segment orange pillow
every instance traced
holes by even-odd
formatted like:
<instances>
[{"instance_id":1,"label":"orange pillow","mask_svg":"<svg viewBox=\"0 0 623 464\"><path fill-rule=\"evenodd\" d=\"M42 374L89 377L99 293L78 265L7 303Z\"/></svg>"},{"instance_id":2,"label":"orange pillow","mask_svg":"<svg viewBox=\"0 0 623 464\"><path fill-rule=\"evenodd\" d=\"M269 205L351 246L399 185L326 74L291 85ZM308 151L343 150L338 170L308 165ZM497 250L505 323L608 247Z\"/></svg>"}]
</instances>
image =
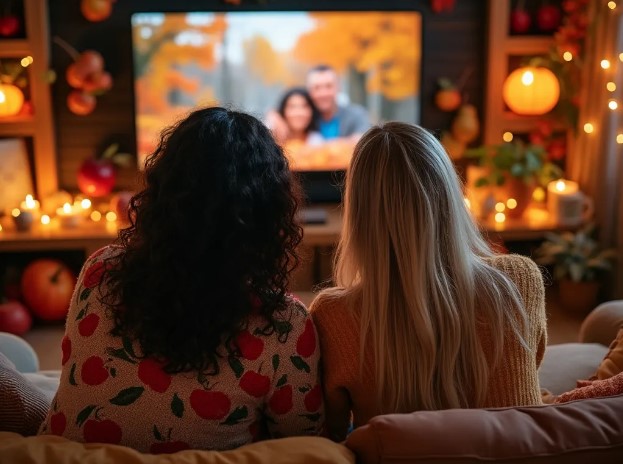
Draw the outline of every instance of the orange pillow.
<instances>
[{"instance_id":1,"label":"orange pillow","mask_svg":"<svg viewBox=\"0 0 623 464\"><path fill-rule=\"evenodd\" d=\"M604 380L584 381L581 384L586 386L579 387L557 396L554 403L563 403L575 400L591 398L605 397L623 394L623 372L618 373L618 374Z\"/></svg>"},{"instance_id":2,"label":"orange pillow","mask_svg":"<svg viewBox=\"0 0 623 464\"><path fill-rule=\"evenodd\" d=\"M615 340L611 343L609 351L599 366L595 375L594 379L602 380L610 378L623 371L623 327L621 327L618 332Z\"/></svg>"}]
</instances>

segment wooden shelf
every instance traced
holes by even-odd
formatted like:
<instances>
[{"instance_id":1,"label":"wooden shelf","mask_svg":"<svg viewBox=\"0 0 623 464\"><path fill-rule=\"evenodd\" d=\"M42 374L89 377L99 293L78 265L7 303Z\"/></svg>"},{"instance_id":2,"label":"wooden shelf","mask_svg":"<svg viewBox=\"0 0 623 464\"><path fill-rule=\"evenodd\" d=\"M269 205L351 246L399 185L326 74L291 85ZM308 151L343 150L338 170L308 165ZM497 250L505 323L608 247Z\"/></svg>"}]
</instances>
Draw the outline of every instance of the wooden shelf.
<instances>
[{"instance_id":1,"label":"wooden shelf","mask_svg":"<svg viewBox=\"0 0 623 464\"><path fill-rule=\"evenodd\" d=\"M529 55L533 54L537 55L541 55L548 52L551 45L552 45L553 41L552 37L530 36L511 36L506 39L505 44L505 53L512 55Z\"/></svg>"},{"instance_id":2,"label":"wooden shelf","mask_svg":"<svg viewBox=\"0 0 623 464\"><path fill-rule=\"evenodd\" d=\"M13 57L19 57L21 58L27 55L31 54L31 47L28 40L24 39L2 39L0 42L0 58Z\"/></svg>"}]
</instances>

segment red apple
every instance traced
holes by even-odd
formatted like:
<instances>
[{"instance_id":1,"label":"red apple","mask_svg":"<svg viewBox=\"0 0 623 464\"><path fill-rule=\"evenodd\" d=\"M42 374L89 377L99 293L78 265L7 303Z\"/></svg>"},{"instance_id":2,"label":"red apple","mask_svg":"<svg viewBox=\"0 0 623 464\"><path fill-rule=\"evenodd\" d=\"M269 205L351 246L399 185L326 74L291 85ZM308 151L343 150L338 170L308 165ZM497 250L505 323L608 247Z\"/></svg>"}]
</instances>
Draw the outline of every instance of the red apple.
<instances>
[{"instance_id":1,"label":"red apple","mask_svg":"<svg viewBox=\"0 0 623 464\"><path fill-rule=\"evenodd\" d=\"M87 75L83 82L83 90L87 92L98 92L110 90L112 86L112 77L108 72L100 71Z\"/></svg>"},{"instance_id":2,"label":"red apple","mask_svg":"<svg viewBox=\"0 0 623 464\"><path fill-rule=\"evenodd\" d=\"M91 113L95 109L96 103L96 98L92 95L78 90L74 90L68 94L67 101L67 105L71 112L77 115L83 116Z\"/></svg>"},{"instance_id":3,"label":"red apple","mask_svg":"<svg viewBox=\"0 0 623 464\"><path fill-rule=\"evenodd\" d=\"M231 408L231 401L228 396L221 392L215 391L209 391L197 389L192 392L190 396L190 403L191 407L200 418L211 420L220 420L226 417Z\"/></svg>"},{"instance_id":4,"label":"red apple","mask_svg":"<svg viewBox=\"0 0 623 464\"><path fill-rule=\"evenodd\" d=\"M78 186L82 193L94 197L100 197L109 194L112 190L116 181L116 174L113 163L109 160L86 159L82 164L77 176Z\"/></svg>"},{"instance_id":5,"label":"red apple","mask_svg":"<svg viewBox=\"0 0 623 464\"><path fill-rule=\"evenodd\" d=\"M66 79L69 85L74 88L81 89L83 86L86 75L83 70L83 69L79 67L77 63L73 63L68 66L66 73Z\"/></svg>"},{"instance_id":6,"label":"red apple","mask_svg":"<svg viewBox=\"0 0 623 464\"><path fill-rule=\"evenodd\" d=\"M92 50L86 50L80 54L79 58L77 59L75 63L80 71L84 76L88 75L92 73L102 72L104 68L104 61L102 56L99 52Z\"/></svg>"},{"instance_id":7,"label":"red apple","mask_svg":"<svg viewBox=\"0 0 623 464\"><path fill-rule=\"evenodd\" d=\"M511 22L510 27L512 32L516 34L521 34L526 33L530 30L531 22L531 18L528 12L524 9L519 9L519 8L512 11L511 16Z\"/></svg>"},{"instance_id":8,"label":"red apple","mask_svg":"<svg viewBox=\"0 0 623 464\"><path fill-rule=\"evenodd\" d=\"M538 28L541 32L553 32L559 27L561 19L561 11L557 6L551 5L546 5L541 6L537 11L536 20Z\"/></svg>"},{"instance_id":9,"label":"red apple","mask_svg":"<svg viewBox=\"0 0 623 464\"><path fill-rule=\"evenodd\" d=\"M129 210L130 202L134 194L133 192L123 191L114 195L111 199L110 206L110 210L114 211L117 215L118 220L121 222L128 223L129 221Z\"/></svg>"},{"instance_id":10,"label":"red apple","mask_svg":"<svg viewBox=\"0 0 623 464\"><path fill-rule=\"evenodd\" d=\"M21 335L27 332L31 328L32 322L32 317L25 307L20 303L16 301L10 301L0 305L0 331L17 335Z\"/></svg>"},{"instance_id":11,"label":"red apple","mask_svg":"<svg viewBox=\"0 0 623 464\"><path fill-rule=\"evenodd\" d=\"M13 15L8 15L0 18L0 36L6 37L10 37L15 36L18 32L20 28L20 21L18 17Z\"/></svg>"},{"instance_id":12,"label":"red apple","mask_svg":"<svg viewBox=\"0 0 623 464\"><path fill-rule=\"evenodd\" d=\"M97 22L102 21L108 18L112 11L112 6L113 0L82 0L81 5L81 11L84 17L88 20L92 22Z\"/></svg>"}]
</instances>

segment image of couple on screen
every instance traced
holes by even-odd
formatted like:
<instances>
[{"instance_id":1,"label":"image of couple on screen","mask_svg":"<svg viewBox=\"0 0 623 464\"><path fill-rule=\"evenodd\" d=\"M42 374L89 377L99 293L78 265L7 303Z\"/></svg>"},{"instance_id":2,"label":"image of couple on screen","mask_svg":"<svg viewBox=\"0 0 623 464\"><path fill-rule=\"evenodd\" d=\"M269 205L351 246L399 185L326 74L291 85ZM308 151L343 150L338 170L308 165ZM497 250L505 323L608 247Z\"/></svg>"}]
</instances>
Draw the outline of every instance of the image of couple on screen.
<instances>
[{"instance_id":1,"label":"image of couple on screen","mask_svg":"<svg viewBox=\"0 0 623 464\"><path fill-rule=\"evenodd\" d=\"M294 170L326 170L345 169L350 159L354 145L371 124L368 113L362 106L351 103L341 103L339 96L340 89L338 74L331 66L319 65L310 70L307 74L305 87L296 87L286 90L282 96L275 110L269 111L266 117L266 123L286 152Z\"/></svg>"}]
</instances>

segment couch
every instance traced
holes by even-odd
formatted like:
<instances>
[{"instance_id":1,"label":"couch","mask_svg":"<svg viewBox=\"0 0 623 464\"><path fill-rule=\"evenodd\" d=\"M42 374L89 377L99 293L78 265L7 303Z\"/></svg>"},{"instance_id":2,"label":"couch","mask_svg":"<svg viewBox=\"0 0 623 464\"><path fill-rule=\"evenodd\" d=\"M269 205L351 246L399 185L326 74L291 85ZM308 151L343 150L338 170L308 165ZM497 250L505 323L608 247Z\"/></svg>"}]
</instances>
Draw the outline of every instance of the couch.
<instances>
[{"instance_id":1,"label":"couch","mask_svg":"<svg viewBox=\"0 0 623 464\"><path fill-rule=\"evenodd\" d=\"M433 411L379 416L357 429L341 445L322 438L304 437L264 441L226 452L182 451L172 455L146 455L121 446L75 443L59 437L47 436L24 436L9 432L0 432L0 460L1 464L26 463L170 463L174 464L201 463L227 464L237 462L260 463L409 463L481 463L488 462L589 464L593 459L600 464L623 464L623 394L604 398L589 399L560 404L530 407ZM548 346L540 373L541 385L556 394L575 388L576 380L590 377L608 350L608 345L623 322L623 300L600 305L583 322L578 343ZM0 430L2 430L2 414L0 410Z\"/></svg>"}]
</instances>

